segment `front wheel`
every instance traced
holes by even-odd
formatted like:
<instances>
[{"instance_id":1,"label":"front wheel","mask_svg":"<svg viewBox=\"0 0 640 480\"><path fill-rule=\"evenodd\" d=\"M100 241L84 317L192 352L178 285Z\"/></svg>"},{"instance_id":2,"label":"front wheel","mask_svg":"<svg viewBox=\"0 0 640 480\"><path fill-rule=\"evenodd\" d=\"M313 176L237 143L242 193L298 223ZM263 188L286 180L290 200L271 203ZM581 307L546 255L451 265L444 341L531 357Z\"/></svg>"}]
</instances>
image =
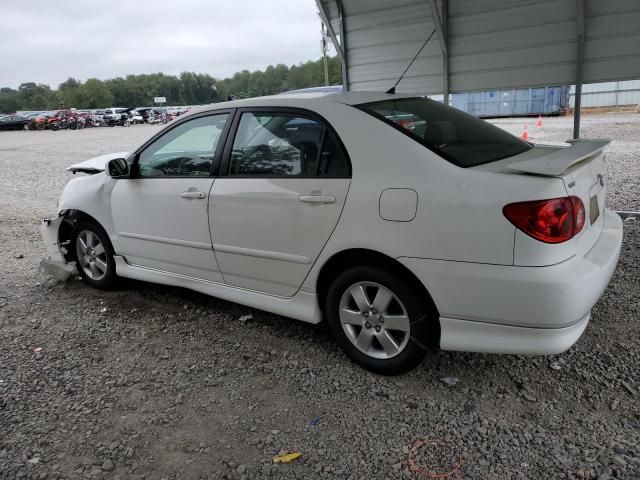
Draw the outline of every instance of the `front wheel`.
<instances>
[{"instance_id":1,"label":"front wheel","mask_svg":"<svg viewBox=\"0 0 640 480\"><path fill-rule=\"evenodd\" d=\"M380 268L364 266L349 269L338 275L329 289L326 301L325 310L330 331L343 351L354 361L363 367L374 372L387 375L398 375L409 371L418 366L427 354L427 345L434 343L432 336L437 329L432 328L437 319L437 314L429 298L422 298L417 290L397 276Z\"/></svg>"},{"instance_id":2,"label":"front wheel","mask_svg":"<svg viewBox=\"0 0 640 480\"><path fill-rule=\"evenodd\" d=\"M117 279L114 256L114 252L107 234L97 223L88 221L79 221L73 228L72 239L77 269L84 281L92 287L106 290L113 289L116 285Z\"/></svg>"}]
</instances>

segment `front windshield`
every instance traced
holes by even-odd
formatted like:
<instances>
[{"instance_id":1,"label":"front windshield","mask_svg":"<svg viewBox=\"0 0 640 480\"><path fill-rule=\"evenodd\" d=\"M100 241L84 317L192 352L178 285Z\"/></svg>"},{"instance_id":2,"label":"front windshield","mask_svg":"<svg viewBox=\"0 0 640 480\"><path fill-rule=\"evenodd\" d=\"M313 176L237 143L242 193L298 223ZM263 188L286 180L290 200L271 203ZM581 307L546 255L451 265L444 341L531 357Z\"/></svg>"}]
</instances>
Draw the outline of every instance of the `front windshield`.
<instances>
[{"instance_id":1,"label":"front windshield","mask_svg":"<svg viewBox=\"0 0 640 480\"><path fill-rule=\"evenodd\" d=\"M532 148L530 144L485 121L439 102L423 98L399 98L358 105L360 109L390 124L450 162L462 167L472 167L520 154Z\"/></svg>"}]
</instances>

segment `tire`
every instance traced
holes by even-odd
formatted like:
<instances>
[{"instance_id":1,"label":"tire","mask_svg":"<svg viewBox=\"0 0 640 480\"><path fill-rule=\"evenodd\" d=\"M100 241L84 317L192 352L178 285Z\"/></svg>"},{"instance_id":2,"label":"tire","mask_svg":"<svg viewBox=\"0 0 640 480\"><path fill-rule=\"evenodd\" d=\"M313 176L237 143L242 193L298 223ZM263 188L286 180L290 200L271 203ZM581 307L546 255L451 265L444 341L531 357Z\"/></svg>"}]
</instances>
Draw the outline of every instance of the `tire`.
<instances>
[{"instance_id":1,"label":"tire","mask_svg":"<svg viewBox=\"0 0 640 480\"><path fill-rule=\"evenodd\" d=\"M430 299L422 297L417 290L390 271L371 266L358 266L346 270L337 276L327 292L325 311L330 332L346 355L362 367L373 372L385 375L397 375L408 372L420 364L427 354L428 346L435 343L433 336L437 329L433 328L438 317L437 312ZM385 310L377 312L376 306Z\"/></svg>"},{"instance_id":2,"label":"tire","mask_svg":"<svg viewBox=\"0 0 640 480\"><path fill-rule=\"evenodd\" d=\"M115 288L118 280L114 256L114 251L108 236L102 227L93 221L78 221L74 226L71 237L71 247L76 263L76 267L84 282L97 289L110 290Z\"/></svg>"}]
</instances>

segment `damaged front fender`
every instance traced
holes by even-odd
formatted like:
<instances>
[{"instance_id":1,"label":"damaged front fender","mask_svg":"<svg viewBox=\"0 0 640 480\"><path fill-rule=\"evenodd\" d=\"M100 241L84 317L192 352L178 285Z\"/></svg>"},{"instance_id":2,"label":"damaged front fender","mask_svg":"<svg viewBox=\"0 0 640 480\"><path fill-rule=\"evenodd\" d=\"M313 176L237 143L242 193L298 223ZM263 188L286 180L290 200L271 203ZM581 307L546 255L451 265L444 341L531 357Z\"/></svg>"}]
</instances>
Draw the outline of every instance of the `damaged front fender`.
<instances>
[{"instance_id":1,"label":"damaged front fender","mask_svg":"<svg viewBox=\"0 0 640 480\"><path fill-rule=\"evenodd\" d=\"M111 195L117 181L108 176L103 172L93 175L83 176L75 178L68 182L63 191L59 200L57 209L59 213L66 211L71 212L81 212L89 217L101 226L107 232L114 232L111 211ZM113 237L112 242L117 249L117 243Z\"/></svg>"}]
</instances>

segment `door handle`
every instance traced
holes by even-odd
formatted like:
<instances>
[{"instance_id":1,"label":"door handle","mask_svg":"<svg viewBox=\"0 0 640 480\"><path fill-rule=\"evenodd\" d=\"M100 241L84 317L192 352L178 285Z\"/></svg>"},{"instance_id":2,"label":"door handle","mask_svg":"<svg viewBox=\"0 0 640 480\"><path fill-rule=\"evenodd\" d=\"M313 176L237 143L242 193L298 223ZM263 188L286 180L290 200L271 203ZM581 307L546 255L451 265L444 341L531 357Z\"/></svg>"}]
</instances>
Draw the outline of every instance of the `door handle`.
<instances>
[{"instance_id":1,"label":"door handle","mask_svg":"<svg viewBox=\"0 0 640 480\"><path fill-rule=\"evenodd\" d=\"M335 196L327 195L303 195L299 197L299 201L306 203L315 203L320 204L318 203L326 204L335 203L336 201Z\"/></svg>"},{"instance_id":2,"label":"door handle","mask_svg":"<svg viewBox=\"0 0 640 480\"><path fill-rule=\"evenodd\" d=\"M198 191L185 191L180 194L180 197L185 198L190 198L203 199L207 196L204 192Z\"/></svg>"}]
</instances>

